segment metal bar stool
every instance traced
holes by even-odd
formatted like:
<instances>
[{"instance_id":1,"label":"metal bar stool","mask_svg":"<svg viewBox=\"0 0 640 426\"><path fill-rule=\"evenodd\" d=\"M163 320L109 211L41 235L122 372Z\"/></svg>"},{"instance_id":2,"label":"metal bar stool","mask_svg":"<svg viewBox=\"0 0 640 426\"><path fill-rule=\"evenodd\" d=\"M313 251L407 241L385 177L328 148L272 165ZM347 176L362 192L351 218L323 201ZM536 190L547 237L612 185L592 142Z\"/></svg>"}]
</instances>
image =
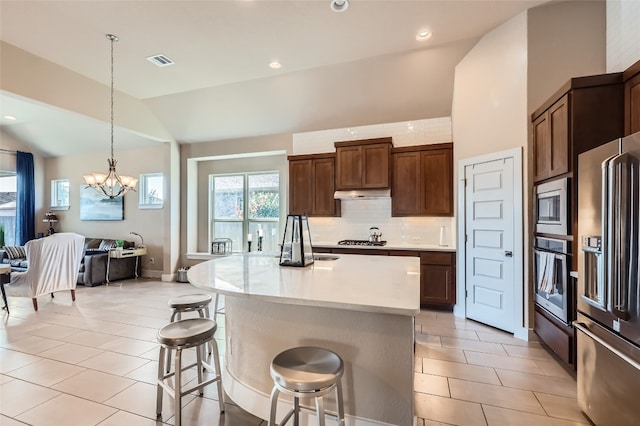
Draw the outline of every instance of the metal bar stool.
<instances>
[{"instance_id":1,"label":"metal bar stool","mask_svg":"<svg viewBox=\"0 0 640 426\"><path fill-rule=\"evenodd\" d=\"M200 318L210 318L209 305L212 300L212 296L208 294L188 294L171 298L168 303L169 307L173 310L170 320L172 324L176 319L181 320L182 318L182 313L197 312ZM171 358L171 354L169 353L166 362L166 372L170 372ZM217 294L216 296L216 310L217 308ZM209 350L208 354L211 354L211 350ZM217 319L214 315L214 321ZM208 349L204 348L205 352Z\"/></svg>"},{"instance_id":2,"label":"metal bar stool","mask_svg":"<svg viewBox=\"0 0 640 426\"><path fill-rule=\"evenodd\" d=\"M203 395L203 387L217 381L218 396L220 413L224 413L224 406L220 364L218 349L214 336L217 326L216 322L207 318L191 318L170 323L161 328L157 335L157 341L161 344L158 363L157 398L157 416L160 417L162 412L163 393L164 389L174 400L175 426L181 426L181 411L182 397L196 390L200 390L199 394ZM197 384L186 389L182 389L182 372L193 367L197 368L198 379ZM197 362L189 365L182 367L182 351L196 346ZM174 372L166 374L163 370L165 355L174 350L176 351ZM214 367L203 361L201 347L205 347L207 343L212 347ZM215 373L214 377L203 381L203 370ZM168 379L175 376L173 387Z\"/></svg>"},{"instance_id":3,"label":"metal bar stool","mask_svg":"<svg viewBox=\"0 0 640 426\"><path fill-rule=\"evenodd\" d=\"M337 354L324 348L314 347L296 347L280 353L272 361L270 371L274 384L270 400L271 408L268 426L275 426L278 397L280 393L294 397L294 406L283 419L281 425L285 424L293 416L295 425L299 425L300 398L314 398L319 426L325 426L325 418L323 396L336 389L336 395L338 426L345 426L341 381L344 370L343 361Z\"/></svg>"}]
</instances>

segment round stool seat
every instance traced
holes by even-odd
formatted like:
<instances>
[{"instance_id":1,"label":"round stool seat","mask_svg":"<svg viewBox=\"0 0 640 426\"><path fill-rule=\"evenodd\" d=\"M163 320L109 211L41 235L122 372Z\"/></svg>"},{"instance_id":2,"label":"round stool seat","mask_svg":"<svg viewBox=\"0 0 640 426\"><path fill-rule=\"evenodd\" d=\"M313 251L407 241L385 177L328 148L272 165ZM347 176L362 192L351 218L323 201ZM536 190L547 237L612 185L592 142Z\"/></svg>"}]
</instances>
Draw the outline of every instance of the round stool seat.
<instances>
[{"instance_id":1,"label":"round stool seat","mask_svg":"<svg viewBox=\"0 0 640 426\"><path fill-rule=\"evenodd\" d=\"M337 383L343 375L344 368L342 359L335 353L326 349L317 347L297 347L282 352L275 357L271 364L270 373L275 383L287 389L303 392L310 392L326 388Z\"/></svg>"},{"instance_id":2,"label":"round stool seat","mask_svg":"<svg viewBox=\"0 0 640 426\"><path fill-rule=\"evenodd\" d=\"M187 295L183 295L172 298L169 301L169 307L180 310L191 309L196 309L199 307L210 304L212 300L212 296L208 294L189 294Z\"/></svg>"},{"instance_id":3,"label":"round stool seat","mask_svg":"<svg viewBox=\"0 0 640 426\"><path fill-rule=\"evenodd\" d=\"M158 332L157 336L157 340L160 344L168 346L189 346L205 340L211 340L217 329L217 325L215 321L205 318L191 318L170 323L161 328Z\"/></svg>"}]
</instances>

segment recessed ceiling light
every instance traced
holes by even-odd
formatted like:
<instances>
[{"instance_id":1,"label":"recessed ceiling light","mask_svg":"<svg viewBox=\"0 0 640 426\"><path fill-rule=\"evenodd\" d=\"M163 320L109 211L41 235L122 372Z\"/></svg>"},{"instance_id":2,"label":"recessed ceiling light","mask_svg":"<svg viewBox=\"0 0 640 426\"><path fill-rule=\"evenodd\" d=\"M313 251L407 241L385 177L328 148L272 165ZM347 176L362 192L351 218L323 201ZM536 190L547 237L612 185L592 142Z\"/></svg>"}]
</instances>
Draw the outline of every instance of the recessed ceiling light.
<instances>
[{"instance_id":1,"label":"recessed ceiling light","mask_svg":"<svg viewBox=\"0 0 640 426\"><path fill-rule=\"evenodd\" d=\"M12 121L16 120L16 117L8 115L4 115L6 116L2 117L8 120L12 120Z\"/></svg>"},{"instance_id":2,"label":"recessed ceiling light","mask_svg":"<svg viewBox=\"0 0 640 426\"><path fill-rule=\"evenodd\" d=\"M432 37L432 33L429 31L423 30L425 31L420 31L416 36L416 40L420 41L424 41L429 39Z\"/></svg>"},{"instance_id":3,"label":"recessed ceiling light","mask_svg":"<svg viewBox=\"0 0 640 426\"><path fill-rule=\"evenodd\" d=\"M349 1L347 0L331 0L330 7L334 12L343 12L347 10L349 6Z\"/></svg>"},{"instance_id":4,"label":"recessed ceiling light","mask_svg":"<svg viewBox=\"0 0 640 426\"><path fill-rule=\"evenodd\" d=\"M282 65L279 61L273 61L269 63L269 67L273 69L279 69L283 66Z\"/></svg>"}]
</instances>

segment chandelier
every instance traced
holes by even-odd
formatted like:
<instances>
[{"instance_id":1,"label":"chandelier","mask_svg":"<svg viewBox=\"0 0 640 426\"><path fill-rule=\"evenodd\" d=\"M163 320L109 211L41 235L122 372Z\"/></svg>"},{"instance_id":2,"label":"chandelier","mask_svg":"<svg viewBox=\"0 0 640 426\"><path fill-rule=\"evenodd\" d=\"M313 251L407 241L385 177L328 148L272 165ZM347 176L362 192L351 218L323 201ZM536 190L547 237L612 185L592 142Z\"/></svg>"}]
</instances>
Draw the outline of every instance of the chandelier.
<instances>
[{"instance_id":1,"label":"chandelier","mask_svg":"<svg viewBox=\"0 0 640 426\"><path fill-rule=\"evenodd\" d=\"M99 173L92 173L87 175L83 175L84 180L88 187L93 188L101 195L111 199L122 196L130 190L134 190L139 179L128 176L120 176L116 171L117 160L114 159L113 149L114 139L114 52L114 43L118 41L118 37L111 34L106 34L106 37L111 43L111 114L110 118L111 128L110 140L111 144L111 158L107 160L109 167L109 171L107 174Z\"/></svg>"}]
</instances>

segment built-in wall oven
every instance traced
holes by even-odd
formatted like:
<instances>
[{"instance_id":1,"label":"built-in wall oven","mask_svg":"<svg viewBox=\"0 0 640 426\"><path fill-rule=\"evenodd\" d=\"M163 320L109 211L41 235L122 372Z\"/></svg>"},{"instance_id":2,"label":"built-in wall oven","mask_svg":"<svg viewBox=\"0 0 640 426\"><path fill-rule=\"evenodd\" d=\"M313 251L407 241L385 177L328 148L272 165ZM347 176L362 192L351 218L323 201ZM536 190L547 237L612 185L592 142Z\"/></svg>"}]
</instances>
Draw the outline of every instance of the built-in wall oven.
<instances>
[{"instance_id":1,"label":"built-in wall oven","mask_svg":"<svg viewBox=\"0 0 640 426\"><path fill-rule=\"evenodd\" d=\"M571 226L569 202L570 181L568 177L553 181L544 183L536 186L534 208L536 233L542 234L571 235Z\"/></svg>"},{"instance_id":2,"label":"built-in wall oven","mask_svg":"<svg viewBox=\"0 0 640 426\"><path fill-rule=\"evenodd\" d=\"M571 265L571 252L570 241L544 237L536 237L534 251L534 268L535 300L537 304L568 325L573 320L573 298L569 276Z\"/></svg>"}]
</instances>

